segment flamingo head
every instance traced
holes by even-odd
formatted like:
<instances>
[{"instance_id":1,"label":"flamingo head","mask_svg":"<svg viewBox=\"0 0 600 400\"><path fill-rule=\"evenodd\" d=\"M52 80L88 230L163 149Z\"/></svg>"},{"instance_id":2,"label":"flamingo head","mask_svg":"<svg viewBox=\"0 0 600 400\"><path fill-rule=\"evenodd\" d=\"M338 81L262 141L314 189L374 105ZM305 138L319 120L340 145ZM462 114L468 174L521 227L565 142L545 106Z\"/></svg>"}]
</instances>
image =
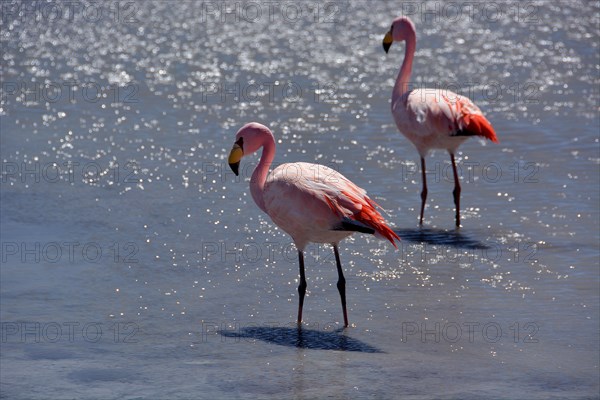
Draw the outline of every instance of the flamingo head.
<instances>
[{"instance_id":1,"label":"flamingo head","mask_svg":"<svg viewBox=\"0 0 600 400\"><path fill-rule=\"evenodd\" d=\"M243 156L252 154L262 147L266 138L270 136L272 137L272 132L265 126L255 122L251 122L240 128L236 135L236 140L229 155L228 162L230 167L237 177L239 173L239 168L240 162Z\"/></svg>"},{"instance_id":2,"label":"flamingo head","mask_svg":"<svg viewBox=\"0 0 600 400\"><path fill-rule=\"evenodd\" d=\"M416 30L414 25L410 18L406 17L397 17L393 22L389 31L385 35L383 41L383 47L386 53L390 50L389 49L394 41L402 41L406 40L410 37L415 35Z\"/></svg>"}]
</instances>

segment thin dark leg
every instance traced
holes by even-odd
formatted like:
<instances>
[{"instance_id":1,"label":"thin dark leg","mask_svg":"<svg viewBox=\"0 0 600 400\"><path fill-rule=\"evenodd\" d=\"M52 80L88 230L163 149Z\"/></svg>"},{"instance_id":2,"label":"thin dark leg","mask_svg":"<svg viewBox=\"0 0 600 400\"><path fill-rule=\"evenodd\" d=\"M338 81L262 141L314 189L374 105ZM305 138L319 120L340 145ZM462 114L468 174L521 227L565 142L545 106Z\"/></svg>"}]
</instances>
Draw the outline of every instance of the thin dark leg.
<instances>
[{"instance_id":1,"label":"thin dark leg","mask_svg":"<svg viewBox=\"0 0 600 400\"><path fill-rule=\"evenodd\" d=\"M421 196L422 204L421 202L420 221L420 225L422 226L423 224L424 210L428 192L427 186L425 161L424 157L421 157L422 182L422 189Z\"/></svg>"},{"instance_id":2,"label":"thin dark leg","mask_svg":"<svg viewBox=\"0 0 600 400\"><path fill-rule=\"evenodd\" d=\"M336 260L338 275L338 279L337 286L340 296L343 310L344 322L344 327L348 327L348 321L346 303L345 284L346 282L344 277L342 268L338 249L337 244L333 244L333 247Z\"/></svg>"},{"instance_id":3,"label":"thin dark leg","mask_svg":"<svg viewBox=\"0 0 600 400\"><path fill-rule=\"evenodd\" d=\"M302 321L302 314L304 299L306 291L307 284L306 283L305 274L304 261L303 252L299 250L298 252L299 256L299 262L300 282L298 287L299 299L298 318L297 323L300 325Z\"/></svg>"},{"instance_id":4,"label":"thin dark leg","mask_svg":"<svg viewBox=\"0 0 600 400\"><path fill-rule=\"evenodd\" d=\"M456 166L454 154L450 153L452 164L454 177L455 187L453 191L454 201L456 209L456 228L460 227L460 200L461 188Z\"/></svg>"}]
</instances>

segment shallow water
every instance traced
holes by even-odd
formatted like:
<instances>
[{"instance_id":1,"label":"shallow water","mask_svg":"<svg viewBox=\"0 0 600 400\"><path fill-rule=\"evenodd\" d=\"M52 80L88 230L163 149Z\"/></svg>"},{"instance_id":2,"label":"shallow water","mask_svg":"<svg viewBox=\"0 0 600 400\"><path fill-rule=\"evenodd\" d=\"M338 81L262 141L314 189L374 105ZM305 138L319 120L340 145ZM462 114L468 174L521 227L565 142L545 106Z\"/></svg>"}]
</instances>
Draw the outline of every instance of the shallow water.
<instances>
[{"instance_id":1,"label":"shallow water","mask_svg":"<svg viewBox=\"0 0 600 400\"><path fill-rule=\"evenodd\" d=\"M598 398L599 276L598 5L590 2L462 3L459 12L440 3L346 2L317 3L149 2L106 4L77 2L71 11L64 3L2 3L1 198L1 392L7 398L361 398ZM306 257L308 287L302 332L294 324L297 302L297 255L290 239L253 204L247 182L258 157L243 159L241 178L230 172L225 160L238 127L254 119L271 127L279 141L276 162L309 161L331 166L368 191L403 238L398 250L372 237L356 235L339 245L346 276L350 328L341 330L334 258L329 246L309 246ZM453 230L452 175L448 156L439 151L428 158L429 197L424 230L417 228L421 184L415 149L397 131L388 108L391 90L405 46L395 43L387 56L380 42L392 19L404 11L414 19L418 35L413 74L415 86L450 88L476 100L497 131L500 145L470 140L461 147L463 229Z\"/></svg>"}]
</instances>

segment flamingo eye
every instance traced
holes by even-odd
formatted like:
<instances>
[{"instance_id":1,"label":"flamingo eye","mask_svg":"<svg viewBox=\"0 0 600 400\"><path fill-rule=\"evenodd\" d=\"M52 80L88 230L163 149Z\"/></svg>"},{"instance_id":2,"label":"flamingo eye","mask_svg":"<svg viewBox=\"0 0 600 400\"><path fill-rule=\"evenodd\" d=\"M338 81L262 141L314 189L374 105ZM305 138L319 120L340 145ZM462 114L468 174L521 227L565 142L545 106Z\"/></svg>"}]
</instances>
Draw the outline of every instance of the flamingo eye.
<instances>
[{"instance_id":1,"label":"flamingo eye","mask_svg":"<svg viewBox=\"0 0 600 400\"><path fill-rule=\"evenodd\" d=\"M241 137L234 143L237 145L243 150L243 137Z\"/></svg>"}]
</instances>

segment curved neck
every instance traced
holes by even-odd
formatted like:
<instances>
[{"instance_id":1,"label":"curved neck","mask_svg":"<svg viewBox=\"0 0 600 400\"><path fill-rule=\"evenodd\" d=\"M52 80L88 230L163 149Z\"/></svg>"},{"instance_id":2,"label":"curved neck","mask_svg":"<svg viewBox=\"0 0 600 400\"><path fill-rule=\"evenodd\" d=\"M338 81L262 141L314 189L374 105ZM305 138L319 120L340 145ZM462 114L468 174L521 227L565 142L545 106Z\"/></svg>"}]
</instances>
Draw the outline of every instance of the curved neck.
<instances>
[{"instance_id":1,"label":"curved neck","mask_svg":"<svg viewBox=\"0 0 600 400\"><path fill-rule=\"evenodd\" d=\"M266 135L262 145L263 149L261 157L259 162L252 175L250 183L251 194L255 202L263 212L267 212L264 205L263 194L266 179L275 154L275 143L272 135Z\"/></svg>"},{"instance_id":2,"label":"curved neck","mask_svg":"<svg viewBox=\"0 0 600 400\"><path fill-rule=\"evenodd\" d=\"M397 99L409 90L410 78L412 68L412 64L416 47L416 34L412 31L405 41L406 43L405 56L392 93L392 106L396 103Z\"/></svg>"}]
</instances>

